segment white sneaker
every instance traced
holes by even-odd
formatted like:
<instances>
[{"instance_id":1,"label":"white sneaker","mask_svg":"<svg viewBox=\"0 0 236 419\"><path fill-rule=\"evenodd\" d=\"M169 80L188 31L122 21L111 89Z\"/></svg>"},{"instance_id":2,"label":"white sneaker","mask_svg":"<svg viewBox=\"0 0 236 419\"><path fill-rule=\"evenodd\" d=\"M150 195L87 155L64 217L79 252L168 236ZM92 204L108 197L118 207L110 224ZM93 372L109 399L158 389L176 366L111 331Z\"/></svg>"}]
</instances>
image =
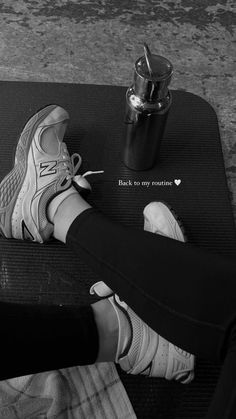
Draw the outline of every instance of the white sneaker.
<instances>
[{"instance_id":1,"label":"white sneaker","mask_svg":"<svg viewBox=\"0 0 236 419\"><path fill-rule=\"evenodd\" d=\"M162 202L151 202L145 207L143 212L144 218L144 230L154 233L162 235L182 242L186 242L187 240L182 222L171 207L166 204Z\"/></svg>"},{"instance_id":2,"label":"white sneaker","mask_svg":"<svg viewBox=\"0 0 236 419\"><path fill-rule=\"evenodd\" d=\"M149 326L140 319L130 307L115 294L104 282L101 281L94 284L90 289L90 293L103 298L108 298L116 312L119 324L119 334L117 352L115 362L118 363L123 370L130 374L141 374L150 377L161 377L170 380L175 380L185 384L190 383L194 377L194 356L172 344L152 330ZM122 331L121 326L121 315L120 311L126 316L131 332L131 337L129 345L123 353L120 353Z\"/></svg>"},{"instance_id":3,"label":"white sneaker","mask_svg":"<svg viewBox=\"0 0 236 419\"><path fill-rule=\"evenodd\" d=\"M53 226L50 222L47 216L47 208L52 199L62 192L68 190L73 184L79 191L91 189L90 185L84 177L90 174L100 172L88 172L81 176L75 176L81 164L82 160L80 154L74 154L70 157L66 145L63 141L65 131L69 116L66 110L56 105L49 105L32 116L23 129L16 148L14 167L5 177L0 184L0 234L7 238L28 239L42 243L50 238L53 231Z\"/></svg>"}]
</instances>

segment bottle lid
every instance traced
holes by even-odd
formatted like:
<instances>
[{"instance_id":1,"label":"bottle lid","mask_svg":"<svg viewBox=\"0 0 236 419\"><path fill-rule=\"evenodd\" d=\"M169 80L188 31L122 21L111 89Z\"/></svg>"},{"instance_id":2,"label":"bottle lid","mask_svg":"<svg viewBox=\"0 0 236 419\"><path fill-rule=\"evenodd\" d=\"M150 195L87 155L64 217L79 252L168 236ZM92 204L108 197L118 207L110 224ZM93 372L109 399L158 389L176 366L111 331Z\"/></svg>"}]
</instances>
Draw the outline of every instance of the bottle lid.
<instances>
[{"instance_id":1,"label":"bottle lid","mask_svg":"<svg viewBox=\"0 0 236 419\"><path fill-rule=\"evenodd\" d=\"M173 72L173 67L170 61L164 57L156 54L151 54L150 50L146 44L144 44L144 56L140 57L135 63L134 86L135 94L139 96L143 99L151 102L155 101L160 100L166 97L168 93L168 86L170 82Z\"/></svg>"}]
</instances>

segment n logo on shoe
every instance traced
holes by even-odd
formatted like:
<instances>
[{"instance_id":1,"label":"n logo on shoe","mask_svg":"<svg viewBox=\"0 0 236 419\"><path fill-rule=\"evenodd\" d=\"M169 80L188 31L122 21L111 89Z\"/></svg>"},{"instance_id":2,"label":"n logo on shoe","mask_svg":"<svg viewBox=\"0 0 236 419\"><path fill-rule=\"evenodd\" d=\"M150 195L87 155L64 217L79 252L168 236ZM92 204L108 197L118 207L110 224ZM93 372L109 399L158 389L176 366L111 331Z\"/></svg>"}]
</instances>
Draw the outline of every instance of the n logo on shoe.
<instances>
[{"instance_id":1,"label":"n logo on shoe","mask_svg":"<svg viewBox=\"0 0 236 419\"><path fill-rule=\"evenodd\" d=\"M49 162L40 163L40 169L43 169L41 170L40 171L40 177L46 176L48 175L55 174L56 172L55 168L57 164L57 161L47 161Z\"/></svg>"}]
</instances>

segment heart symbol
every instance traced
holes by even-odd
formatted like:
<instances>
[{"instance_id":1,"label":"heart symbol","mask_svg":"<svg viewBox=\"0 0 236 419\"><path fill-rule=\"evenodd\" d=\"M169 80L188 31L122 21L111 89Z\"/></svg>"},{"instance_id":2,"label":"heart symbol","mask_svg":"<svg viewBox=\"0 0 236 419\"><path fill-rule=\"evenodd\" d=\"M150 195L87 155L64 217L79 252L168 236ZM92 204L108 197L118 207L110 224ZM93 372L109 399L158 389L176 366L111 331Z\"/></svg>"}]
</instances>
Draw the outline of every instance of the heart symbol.
<instances>
[{"instance_id":1,"label":"heart symbol","mask_svg":"<svg viewBox=\"0 0 236 419\"><path fill-rule=\"evenodd\" d=\"M181 179L175 179L174 182L177 186L179 186L181 182Z\"/></svg>"}]
</instances>

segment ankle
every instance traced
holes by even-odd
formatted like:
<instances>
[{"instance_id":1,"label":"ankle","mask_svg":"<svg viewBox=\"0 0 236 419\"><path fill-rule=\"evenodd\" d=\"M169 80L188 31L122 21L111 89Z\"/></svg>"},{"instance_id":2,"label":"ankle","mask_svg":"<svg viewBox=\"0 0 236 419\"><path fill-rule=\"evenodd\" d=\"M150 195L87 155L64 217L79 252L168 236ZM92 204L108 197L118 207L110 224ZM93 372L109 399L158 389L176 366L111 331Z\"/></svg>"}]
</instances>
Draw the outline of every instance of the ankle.
<instances>
[{"instance_id":1,"label":"ankle","mask_svg":"<svg viewBox=\"0 0 236 419\"><path fill-rule=\"evenodd\" d=\"M116 353L115 362L119 362L120 357L124 356L125 352L126 354L129 349L132 341L132 328L131 321L128 314L128 311L123 311L119 303L117 303L117 298L119 301L119 297L116 295L112 296L114 297L109 298L110 301L116 314L117 319L118 323L118 332L119 330L118 337L117 348Z\"/></svg>"},{"instance_id":2,"label":"ankle","mask_svg":"<svg viewBox=\"0 0 236 419\"><path fill-rule=\"evenodd\" d=\"M80 195L73 186L68 190L63 192L58 196L53 199L49 205L48 212L48 216L50 220L54 225L54 232L53 234L55 238L65 243L66 239L67 233L72 223L82 212L91 207Z\"/></svg>"},{"instance_id":3,"label":"ankle","mask_svg":"<svg viewBox=\"0 0 236 419\"><path fill-rule=\"evenodd\" d=\"M76 189L72 186L70 188L60 193L52 199L53 200L49 203L47 211L47 215L49 220L52 224L55 224L55 221L54 221L56 213L57 213L60 206L66 199L67 198L73 194L77 194L77 193Z\"/></svg>"},{"instance_id":4,"label":"ankle","mask_svg":"<svg viewBox=\"0 0 236 419\"><path fill-rule=\"evenodd\" d=\"M99 349L98 356L96 362L114 362L116 357L118 343L119 329L119 325L116 313L112 305L108 299L104 299L92 304L95 320L97 327L99 339Z\"/></svg>"}]
</instances>

